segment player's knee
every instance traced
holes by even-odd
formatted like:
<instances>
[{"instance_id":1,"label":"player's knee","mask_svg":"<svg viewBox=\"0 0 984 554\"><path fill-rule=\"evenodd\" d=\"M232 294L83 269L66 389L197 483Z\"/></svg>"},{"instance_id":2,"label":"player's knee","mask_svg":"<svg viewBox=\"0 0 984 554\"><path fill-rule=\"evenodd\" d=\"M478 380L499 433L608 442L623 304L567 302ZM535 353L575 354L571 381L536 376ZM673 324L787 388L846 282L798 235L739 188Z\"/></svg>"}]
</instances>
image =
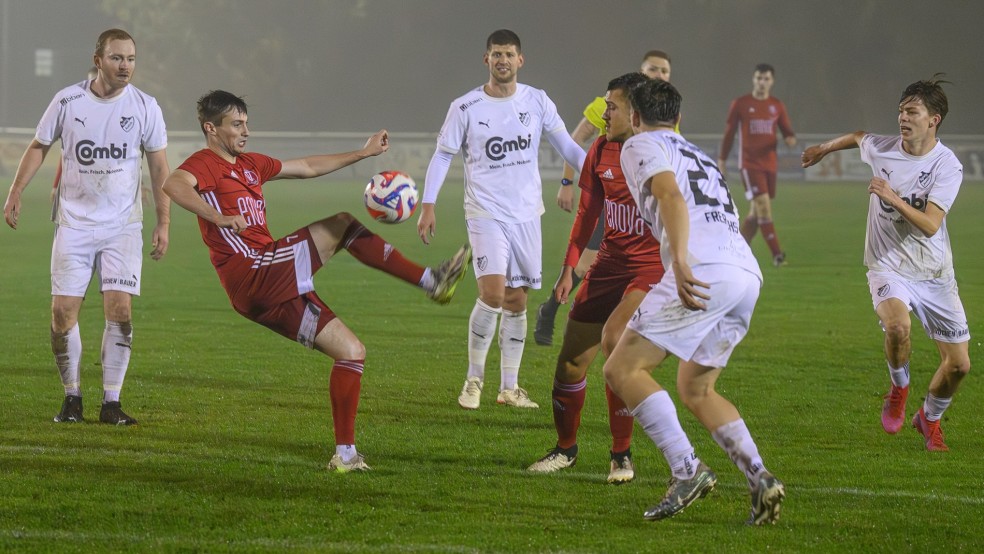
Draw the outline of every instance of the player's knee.
<instances>
[{"instance_id":1,"label":"player's knee","mask_svg":"<svg viewBox=\"0 0 984 554\"><path fill-rule=\"evenodd\" d=\"M908 340L911 330L911 322L907 319L900 319L882 323L883 324L885 332L890 341L896 343L901 343Z\"/></svg>"},{"instance_id":2,"label":"player's knee","mask_svg":"<svg viewBox=\"0 0 984 554\"><path fill-rule=\"evenodd\" d=\"M346 342L343 346L340 353L339 352L335 359L360 360L364 360L366 357L366 349L363 343L357 339L353 339Z\"/></svg>"},{"instance_id":3,"label":"player's knee","mask_svg":"<svg viewBox=\"0 0 984 554\"><path fill-rule=\"evenodd\" d=\"M963 377L967 375L970 371L971 367L969 356L963 355L951 355L949 356L944 356L942 366L945 371L956 376Z\"/></svg>"},{"instance_id":4,"label":"player's knee","mask_svg":"<svg viewBox=\"0 0 984 554\"><path fill-rule=\"evenodd\" d=\"M683 381L678 381L677 386L678 394L682 402L688 410L693 411L703 402L708 399L713 392L713 387L708 384L703 382Z\"/></svg>"},{"instance_id":5,"label":"player's knee","mask_svg":"<svg viewBox=\"0 0 984 554\"><path fill-rule=\"evenodd\" d=\"M587 370L590 360L585 361L577 357L565 357L562 353L559 359L555 371L555 379L562 383L570 384L580 382L586 376Z\"/></svg>"},{"instance_id":6,"label":"player's knee","mask_svg":"<svg viewBox=\"0 0 984 554\"><path fill-rule=\"evenodd\" d=\"M603 374L608 385L617 395L621 396L622 385L627 372L618 364L609 359L603 366Z\"/></svg>"}]
</instances>

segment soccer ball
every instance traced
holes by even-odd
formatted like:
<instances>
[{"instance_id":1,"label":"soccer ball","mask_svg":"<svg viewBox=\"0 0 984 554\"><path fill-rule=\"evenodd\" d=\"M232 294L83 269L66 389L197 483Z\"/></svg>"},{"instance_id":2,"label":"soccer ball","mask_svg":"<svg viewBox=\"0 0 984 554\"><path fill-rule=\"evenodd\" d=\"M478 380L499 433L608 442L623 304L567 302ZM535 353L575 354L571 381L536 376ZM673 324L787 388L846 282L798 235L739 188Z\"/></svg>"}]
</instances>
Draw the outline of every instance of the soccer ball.
<instances>
[{"instance_id":1,"label":"soccer ball","mask_svg":"<svg viewBox=\"0 0 984 554\"><path fill-rule=\"evenodd\" d=\"M367 185L364 194L365 207L372 218L381 222L394 224L405 221L411 217L416 210L418 199L418 192L414 180L407 174L397 171L383 171L373 176Z\"/></svg>"}]
</instances>

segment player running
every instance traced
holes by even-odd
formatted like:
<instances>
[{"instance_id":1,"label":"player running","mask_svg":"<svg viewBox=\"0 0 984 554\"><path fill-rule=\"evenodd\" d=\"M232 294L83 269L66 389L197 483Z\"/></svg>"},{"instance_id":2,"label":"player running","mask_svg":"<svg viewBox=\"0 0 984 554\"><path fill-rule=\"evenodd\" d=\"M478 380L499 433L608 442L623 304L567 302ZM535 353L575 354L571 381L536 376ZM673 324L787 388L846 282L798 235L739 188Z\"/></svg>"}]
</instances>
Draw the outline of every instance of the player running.
<instances>
[{"instance_id":1,"label":"player running","mask_svg":"<svg viewBox=\"0 0 984 554\"><path fill-rule=\"evenodd\" d=\"M940 356L940 363L930 383L924 402L911 423L923 436L926 448L931 451L948 451L940 426L941 418L971 367L969 356L969 326L958 292L945 216L955 201L963 179L963 169L955 154L936 137L948 109L948 100L937 75L931 80L914 82L903 91L899 103L899 136L881 136L858 131L806 149L802 156L803 168L814 165L830 152L860 147L862 160L870 166L874 175L868 184L869 204L864 259L872 302L885 334L884 347L891 383L882 408L882 426L887 433L896 434L903 426L910 381L911 327L910 310L920 320L927 335L936 343Z\"/></svg>"},{"instance_id":2,"label":"player running","mask_svg":"<svg viewBox=\"0 0 984 554\"><path fill-rule=\"evenodd\" d=\"M577 293L569 314L563 342L558 356L553 387L553 416L558 438L555 448L527 469L532 472L547 473L573 466L578 457L577 434L586 393L587 371L600 349L607 355L612 351L628 321L650 289L662 278L664 271L659 254L659 245L642 218L626 185L619 159L623 142L632 135L628 96L630 89L648 79L644 74L636 72L617 77L608 83L604 115L605 133L592 144L580 173L579 186L582 190L565 261L554 292L559 302L566 302L574 284L573 275L579 259L600 221L605 230L597 256ZM621 399L606 386L610 430L613 438L608 483L618 484L630 481L635 477L630 448L634 420Z\"/></svg>"},{"instance_id":3,"label":"player running","mask_svg":"<svg viewBox=\"0 0 984 554\"><path fill-rule=\"evenodd\" d=\"M197 215L202 236L209 249L211 260L235 310L246 318L333 358L329 388L336 447L327 468L335 472L370 470L355 445L355 422L366 353L365 346L322 300L314 290L313 275L343 248L359 261L424 289L430 298L443 305L450 301L456 286L465 273L470 249L466 246L436 269L421 267L404 258L402 254L347 213L339 213L299 229L275 241L267 228L263 185L270 180L318 177L389 150L388 134L384 129L371 136L361 150L338 154L319 155L284 161L245 151L249 135L246 104L240 97L217 89L198 100L198 117L208 147L193 154L168 178L163 187L177 204Z\"/></svg>"}]
</instances>

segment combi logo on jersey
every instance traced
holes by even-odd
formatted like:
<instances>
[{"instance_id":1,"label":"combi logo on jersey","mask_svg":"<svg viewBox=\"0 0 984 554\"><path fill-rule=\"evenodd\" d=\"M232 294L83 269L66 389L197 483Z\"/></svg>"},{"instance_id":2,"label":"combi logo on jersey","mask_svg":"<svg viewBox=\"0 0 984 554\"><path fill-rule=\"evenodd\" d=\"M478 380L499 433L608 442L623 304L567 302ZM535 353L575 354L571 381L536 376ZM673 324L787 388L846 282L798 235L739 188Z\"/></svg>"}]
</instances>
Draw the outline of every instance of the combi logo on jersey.
<instances>
[{"instance_id":1,"label":"combi logo on jersey","mask_svg":"<svg viewBox=\"0 0 984 554\"><path fill-rule=\"evenodd\" d=\"M487 157L494 161L499 161L504 159L509 152L526 150L530 148L532 144L532 137L529 133L526 138L519 136L514 140L507 140L501 137L496 136L491 138L486 142L485 149Z\"/></svg>"},{"instance_id":2,"label":"combi logo on jersey","mask_svg":"<svg viewBox=\"0 0 984 554\"><path fill-rule=\"evenodd\" d=\"M110 143L109 146L96 146L94 142L90 140L83 140L76 143L75 150L75 154L79 164L83 166L89 166L94 164L96 160L108 160L106 159L118 160L127 158L127 143L123 143L122 147L118 147L115 143Z\"/></svg>"}]
</instances>

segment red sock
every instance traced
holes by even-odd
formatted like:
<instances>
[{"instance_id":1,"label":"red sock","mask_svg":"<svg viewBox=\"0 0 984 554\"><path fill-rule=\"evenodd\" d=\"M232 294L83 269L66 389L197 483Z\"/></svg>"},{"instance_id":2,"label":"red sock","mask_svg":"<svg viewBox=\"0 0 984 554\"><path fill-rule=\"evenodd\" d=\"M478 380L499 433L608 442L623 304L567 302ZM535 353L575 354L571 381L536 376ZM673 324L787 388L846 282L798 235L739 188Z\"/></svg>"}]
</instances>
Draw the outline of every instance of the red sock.
<instances>
[{"instance_id":1,"label":"red sock","mask_svg":"<svg viewBox=\"0 0 984 554\"><path fill-rule=\"evenodd\" d=\"M758 230L758 220L752 217L748 217L741 223L740 230L741 234L747 243L751 243Z\"/></svg>"},{"instance_id":2,"label":"red sock","mask_svg":"<svg viewBox=\"0 0 984 554\"><path fill-rule=\"evenodd\" d=\"M557 445L561 448L569 448L575 445L577 433L580 424L581 414L584 405L586 384L586 378L577 383L571 384L561 383L555 380L552 393L553 401L553 413L555 425L558 435Z\"/></svg>"},{"instance_id":3,"label":"red sock","mask_svg":"<svg viewBox=\"0 0 984 554\"><path fill-rule=\"evenodd\" d=\"M355 422L361 387L361 381L364 365L364 360L336 360L331 371L329 389L335 437L335 444L355 445Z\"/></svg>"},{"instance_id":4,"label":"red sock","mask_svg":"<svg viewBox=\"0 0 984 554\"><path fill-rule=\"evenodd\" d=\"M634 419L623 400L614 393L610 387L606 384L606 393L609 415L609 423L613 441L612 446L612 452L624 452L630 448L633 429Z\"/></svg>"},{"instance_id":5,"label":"red sock","mask_svg":"<svg viewBox=\"0 0 984 554\"><path fill-rule=\"evenodd\" d=\"M346 230L342 238L342 245L354 257L365 265L378 269L414 285L419 284L424 272L424 268L408 260L395 248L380 237L367 229L355 220Z\"/></svg>"},{"instance_id":6,"label":"red sock","mask_svg":"<svg viewBox=\"0 0 984 554\"><path fill-rule=\"evenodd\" d=\"M775 232L773 220L759 219L758 224L761 229L764 238L768 245L773 256L775 256L781 253L781 249Z\"/></svg>"}]
</instances>

